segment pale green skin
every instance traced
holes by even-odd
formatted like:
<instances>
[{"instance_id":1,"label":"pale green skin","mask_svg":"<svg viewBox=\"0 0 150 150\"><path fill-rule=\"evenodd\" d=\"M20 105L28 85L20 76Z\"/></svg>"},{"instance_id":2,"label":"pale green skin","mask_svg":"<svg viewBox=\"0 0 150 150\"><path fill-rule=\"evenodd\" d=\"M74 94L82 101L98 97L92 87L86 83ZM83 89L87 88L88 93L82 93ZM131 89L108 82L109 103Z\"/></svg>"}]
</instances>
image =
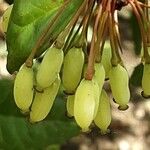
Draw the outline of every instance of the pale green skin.
<instances>
[{"instance_id":1,"label":"pale green skin","mask_svg":"<svg viewBox=\"0 0 150 150\"><path fill-rule=\"evenodd\" d=\"M105 79L105 71L102 63L96 63L94 64L95 72L94 77L93 77L98 83L100 91L101 92Z\"/></svg>"},{"instance_id":2,"label":"pale green skin","mask_svg":"<svg viewBox=\"0 0 150 150\"><path fill-rule=\"evenodd\" d=\"M57 77L53 84L49 87L45 89L43 93L40 93L36 92L35 95L33 103L31 107L30 118L30 122L32 123L41 121L46 118L46 117L50 111L52 107L57 94L59 89L60 83L60 79L61 78Z\"/></svg>"},{"instance_id":3,"label":"pale green skin","mask_svg":"<svg viewBox=\"0 0 150 150\"><path fill-rule=\"evenodd\" d=\"M14 84L14 96L15 102L18 107L19 108L20 108L23 113L24 111L24 113L29 111L29 108L32 102L34 90L33 92L33 84L34 78L33 69L31 68L29 68L24 65L20 68L20 69L16 76Z\"/></svg>"},{"instance_id":4,"label":"pale green skin","mask_svg":"<svg viewBox=\"0 0 150 150\"><path fill-rule=\"evenodd\" d=\"M117 103L118 103L121 108L124 109L126 108L128 103L130 99L130 94L129 87L128 83L129 85L129 79L128 74L125 68L123 67L119 64L116 66L111 68L110 72L109 73L110 84L113 96L116 102Z\"/></svg>"},{"instance_id":5,"label":"pale green skin","mask_svg":"<svg viewBox=\"0 0 150 150\"><path fill-rule=\"evenodd\" d=\"M37 85L38 88L42 88L43 89L49 87L55 80L57 76L57 75L60 71L63 61L63 56L64 58L63 51L61 49L53 48L49 48L46 53L43 59L41 64L39 65L36 77Z\"/></svg>"},{"instance_id":6,"label":"pale green skin","mask_svg":"<svg viewBox=\"0 0 150 150\"><path fill-rule=\"evenodd\" d=\"M88 131L89 127L92 122L94 118L95 104L95 95L93 81L91 81L83 79L77 89L75 94L74 107L74 116L77 123L82 129L82 131Z\"/></svg>"},{"instance_id":7,"label":"pale green skin","mask_svg":"<svg viewBox=\"0 0 150 150\"><path fill-rule=\"evenodd\" d=\"M82 72L84 61L84 52L83 54L82 48L71 48L66 55L64 59L64 63L62 73L62 80L64 88L66 93L74 93L81 79Z\"/></svg>"},{"instance_id":8,"label":"pale green skin","mask_svg":"<svg viewBox=\"0 0 150 150\"><path fill-rule=\"evenodd\" d=\"M102 133L107 133L107 129L111 122L111 111L109 98L106 92L104 91L106 90L102 90L101 95L99 101L99 105L97 114L94 120L95 124L101 129Z\"/></svg>"},{"instance_id":9,"label":"pale green skin","mask_svg":"<svg viewBox=\"0 0 150 150\"><path fill-rule=\"evenodd\" d=\"M95 117L98 109L99 103L99 97L104 83L105 77L105 71L103 66L102 63L95 63L94 65L95 73L93 77L93 81L95 82L95 101L96 103L95 108L94 119ZM84 69L84 75L86 73L87 65L88 64L85 64ZM98 84L98 88L97 86Z\"/></svg>"},{"instance_id":10,"label":"pale green skin","mask_svg":"<svg viewBox=\"0 0 150 150\"><path fill-rule=\"evenodd\" d=\"M97 81L100 91L100 93L103 86L105 79L105 70L102 63L95 63L94 65L95 73L93 77L93 79ZM83 70L84 77L87 70L87 64L85 64L84 67L84 72Z\"/></svg>"},{"instance_id":11,"label":"pale green skin","mask_svg":"<svg viewBox=\"0 0 150 150\"><path fill-rule=\"evenodd\" d=\"M93 79L93 87L95 99L95 104L94 117L95 119L98 109L99 103L99 99L101 91L98 85L98 84L97 80Z\"/></svg>"},{"instance_id":12,"label":"pale green skin","mask_svg":"<svg viewBox=\"0 0 150 150\"><path fill-rule=\"evenodd\" d=\"M150 96L150 64L145 64L144 67L142 81L142 88L145 96Z\"/></svg>"},{"instance_id":13,"label":"pale green skin","mask_svg":"<svg viewBox=\"0 0 150 150\"><path fill-rule=\"evenodd\" d=\"M8 25L10 16L13 6L14 5L10 5L6 10L3 15L2 18L2 26L3 32L7 32Z\"/></svg>"},{"instance_id":14,"label":"pale green skin","mask_svg":"<svg viewBox=\"0 0 150 150\"><path fill-rule=\"evenodd\" d=\"M111 68L111 59L112 55L110 45L109 46L106 42L106 45L103 50L101 63L103 64L105 71L105 78L109 78L109 72Z\"/></svg>"},{"instance_id":15,"label":"pale green skin","mask_svg":"<svg viewBox=\"0 0 150 150\"><path fill-rule=\"evenodd\" d=\"M70 117L74 116L74 100L75 96L73 95L68 95L67 100L66 106L67 110L67 115Z\"/></svg>"}]
</instances>

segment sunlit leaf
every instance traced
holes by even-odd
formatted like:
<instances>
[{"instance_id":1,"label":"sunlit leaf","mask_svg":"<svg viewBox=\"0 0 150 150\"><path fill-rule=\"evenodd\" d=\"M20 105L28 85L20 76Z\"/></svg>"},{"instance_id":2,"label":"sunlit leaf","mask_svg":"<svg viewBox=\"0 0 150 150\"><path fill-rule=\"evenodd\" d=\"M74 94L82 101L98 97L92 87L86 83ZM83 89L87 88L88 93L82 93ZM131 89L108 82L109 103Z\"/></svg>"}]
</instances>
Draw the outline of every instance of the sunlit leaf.
<instances>
[{"instance_id":1,"label":"sunlit leaf","mask_svg":"<svg viewBox=\"0 0 150 150\"><path fill-rule=\"evenodd\" d=\"M7 46L8 54L7 68L10 73L12 73L20 68L20 67L25 61L31 52L31 51L36 44L38 40L43 34L43 33L56 14L58 9L62 6L63 2L62 1L64 0L41 0L15 0L14 5L10 19L6 37ZM64 8L63 12L61 13L60 14L54 25L50 31L49 31L44 43L37 49L38 53L37 55L39 55L49 47L57 37L61 31L65 28L78 9L81 5L83 1L84 0L70 0Z\"/></svg>"}]
</instances>

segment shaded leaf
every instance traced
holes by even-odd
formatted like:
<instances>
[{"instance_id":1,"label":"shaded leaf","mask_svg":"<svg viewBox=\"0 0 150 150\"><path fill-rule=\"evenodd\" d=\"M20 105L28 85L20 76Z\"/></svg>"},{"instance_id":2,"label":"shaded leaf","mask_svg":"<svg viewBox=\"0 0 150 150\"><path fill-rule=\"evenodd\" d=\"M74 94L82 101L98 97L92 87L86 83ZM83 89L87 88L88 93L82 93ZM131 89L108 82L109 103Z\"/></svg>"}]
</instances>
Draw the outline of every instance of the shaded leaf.
<instances>
[{"instance_id":1,"label":"shaded leaf","mask_svg":"<svg viewBox=\"0 0 150 150\"><path fill-rule=\"evenodd\" d=\"M2 80L0 80L0 104L4 102L5 100L6 98L7 100L7 97L10 93L11 88L12 89L11 85L13 84L9 81L11 80L4 79Z\"/></svg>"}]
</instances>

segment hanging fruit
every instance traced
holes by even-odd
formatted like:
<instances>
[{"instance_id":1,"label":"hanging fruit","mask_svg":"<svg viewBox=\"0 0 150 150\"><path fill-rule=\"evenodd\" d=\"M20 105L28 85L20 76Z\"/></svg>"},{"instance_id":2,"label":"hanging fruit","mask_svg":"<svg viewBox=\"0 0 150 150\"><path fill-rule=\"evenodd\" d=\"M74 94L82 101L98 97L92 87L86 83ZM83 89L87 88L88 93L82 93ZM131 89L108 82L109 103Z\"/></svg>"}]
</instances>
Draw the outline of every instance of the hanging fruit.
<instances>
[{"instance_id":1,"label":"hanging fruit","mask_svg":"<svg viewBox=\"0 0 150 150\"><path fill-rule=\"evenodd\" d=\"M6 33L6 40L8 53L7 60L7 69L12 75L14 71L18 71L14 83L14 99L17 106L23 113L28 113L30 122L32 123L41 121L45 119L51 110L54 102L59 91L59 87L62 87L60 91L64 91L66 98L67 96L66 107L68 116L74 118L77 124L83 132L89 131L92 123L99 127L102 133L106 133L111 122L111 111L109 98L104 89L105 79L109 78L108 84L109 82L114 100L119 106L119 110L126 110L128 107L130 98L129 79L128 73L123 64L124 64L122 58L123 52L119 27L118 11L121 11L123 7L130 5L137 20L141 33L143 49L142 56L142 61L144 65L144 68L142 80L143 97L148 98L150 97L150 52L150 24L148 10L149 9L148 0L141 2L137 0L74 0L70 1L66 0L48 1L39 1L40 11L37 5L31 13L31 4L26 3L26 8L22 2L23 1L15 0L13 7L11 5L3 15L3 22L4 30ZM46 5L51 3L53 4L48 7ZM87 31L92 28L91 33ZM34 0L30 0L32 4Z\"/></svg>"}]
</instances>

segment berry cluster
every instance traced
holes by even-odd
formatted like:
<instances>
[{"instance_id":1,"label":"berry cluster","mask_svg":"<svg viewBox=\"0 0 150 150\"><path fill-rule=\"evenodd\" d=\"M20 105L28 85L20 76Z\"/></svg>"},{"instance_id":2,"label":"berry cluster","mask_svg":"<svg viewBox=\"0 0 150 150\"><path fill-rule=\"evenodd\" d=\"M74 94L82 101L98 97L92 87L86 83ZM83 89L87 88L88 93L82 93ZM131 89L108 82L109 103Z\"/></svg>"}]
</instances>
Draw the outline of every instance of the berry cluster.
<instances>
[{"instance_id":1,"label":"berry cluster","mask_svg":"<svg viewBox=\"0 0 150 150\"><path fill-rule=\"evenodd\" d=\"M63 86L64 91L67 96L66 109L67 107L68 116L74 117L78 125L81 127L82 131L88 131L90 126L93 121L100 128L103 133L106 133L111 121L111 110L109 97L103 87L106 77L109 81L114 99L119 106L119 110L126 110L128 107L128 103L130 99L129 80L128 74L123 64L120 54L122 50L120 36L119 34L118 11L127 5L131 5L133 11L138 21L141 33L143 45L143 54L142 58L144 66L144 69L142 81L142 86L143 90L142 95L146 98L150 96L150 56L148 51L150 44L150 25L148 9L148 0L143 3L136 0L84 0L81 6L66 28L58 37L50 48L45 53L41 63L33 60L36 54L36 49L33 49L30 55L17 74L14 85L14 96L17 106L25 113L29 112L30 122L37 122L43 120L49 113L59 89L61 81ZM87 39L89 26L93 28L92 37L89 43ZM110 42L110 49L105 49L105 43L108 38Z\"/></svg>"}]
</instances>

